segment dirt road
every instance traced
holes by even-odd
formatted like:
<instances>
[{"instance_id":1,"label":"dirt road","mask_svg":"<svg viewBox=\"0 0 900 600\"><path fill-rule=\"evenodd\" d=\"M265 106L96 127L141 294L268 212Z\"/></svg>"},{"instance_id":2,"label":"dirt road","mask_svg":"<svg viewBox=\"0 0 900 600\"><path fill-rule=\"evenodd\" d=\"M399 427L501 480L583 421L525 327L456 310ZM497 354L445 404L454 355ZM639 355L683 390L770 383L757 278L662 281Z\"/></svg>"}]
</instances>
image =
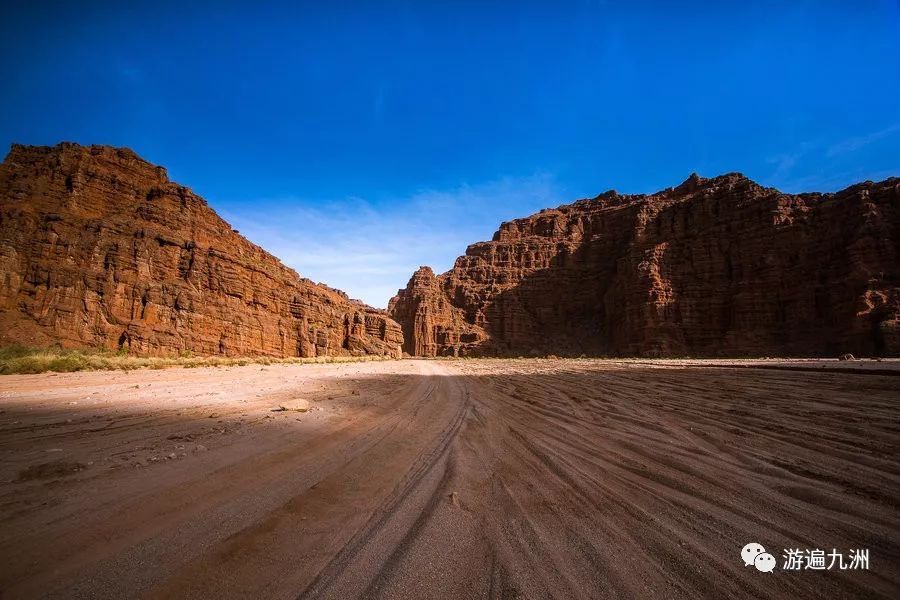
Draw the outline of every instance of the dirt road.
<instances>
[{"instance_id":1,"label":"dirt road","mask_svg":"<svg viewBox=\"0 0 900 600\"><path fill-rule=\"evenodd\" d=\"M811 362L798 372L768 365L566 360L424 361L8 376L0 379L0 584L3 598L248 598L500 598L897 597L900 592L900 384L895 363L879 363L873 373L817 371ZM784 571L782 554L788 548L838 550L869 549L869 569ZM760 542L779 562L774 573L762 573L740 561L740 549L748 542ZM310 405L308 412L272 410L296 406Z\"/></svg>"}]
</instances>

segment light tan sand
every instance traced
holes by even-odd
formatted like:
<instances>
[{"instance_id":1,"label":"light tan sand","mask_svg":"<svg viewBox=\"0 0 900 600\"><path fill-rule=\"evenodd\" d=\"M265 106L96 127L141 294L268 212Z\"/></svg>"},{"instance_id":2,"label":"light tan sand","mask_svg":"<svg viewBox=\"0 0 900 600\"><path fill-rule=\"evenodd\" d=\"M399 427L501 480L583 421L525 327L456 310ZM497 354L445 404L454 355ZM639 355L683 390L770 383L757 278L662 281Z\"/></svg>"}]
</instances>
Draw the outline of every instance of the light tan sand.
<instances>
[{"instance_id":1,"label":"light tan sand","mask_svg":"<svg viewBox=\"0 0 900 600\"><path fill-rule=\"evenodd\" d=\"M114 598L348 598L359 597L418 598L840 598L900 596L900 380L897 362L485 360L452 362L430 361L8 376L0 379L0 598ZM782 571L783 548L870 549L869 571ZM768 575L742 565L739 549L748 542L759 542L777 557L780 567ZM309 402L309 412L272 410L298 399Z\"/></svg>"}]
</instances>

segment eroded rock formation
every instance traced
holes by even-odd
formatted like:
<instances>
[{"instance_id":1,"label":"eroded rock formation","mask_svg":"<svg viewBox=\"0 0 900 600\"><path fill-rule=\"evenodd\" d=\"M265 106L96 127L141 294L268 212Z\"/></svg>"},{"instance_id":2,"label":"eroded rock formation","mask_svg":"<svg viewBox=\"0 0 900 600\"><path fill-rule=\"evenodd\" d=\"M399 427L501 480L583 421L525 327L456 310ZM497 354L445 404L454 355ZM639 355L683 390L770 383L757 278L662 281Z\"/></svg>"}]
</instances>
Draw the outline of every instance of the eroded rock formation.
<instances>
[{"instance_id":1,"label":"eroded rock formation","mask_svg":"<svg viewBox=\"0 0 900 600\"><path fill-rule=\"evenodd\" d=\"M847 352L864 355L900 355L900 178L858 184L835 194L787 194L758 185L738 173L707 179L693 175L679 186L651 195L620 195L614 191L502 224L492 241L472 244L449 271L437 277L422 267L390 303L389 312L405 329L404 351L417 355L580 355L694 356L785 355L834 356Z\"/></svg>"},{"instance_id":2,"label":"eroded rock formation","mask_svg":"<svg viewBox=\"0 0 900 600\"><path fill-rule=\"evenodd\" d=\"M271 255L238 234L201 199L187 188L167 180L166 171L143 160L130 150L64 143L54 147L13 146L0 170L0 343L125 348L149 354L168 354L187 351L203 354L293 356L352 355L370 354L398 356L402 337L399 326L384 313L349 299L344 293L302 278Z\"/></svg>"},{"instance_id":3,"label":"eroded rock formation","mask_svg":"<svg viewBox=\"0 0 900 600\"><path fill-rule=\"evenodd\" d=\"M413 356L468 355L476 353L480 344L487 339L486 333L479 327L467 321L464 312L453 304L443 292L439 281L430 267L423 266L414 273L406 289L401 291L389 303L388 312L393 315L399 315L407 324L403 332L405 352Z\"/></svg>"}]
</instances>

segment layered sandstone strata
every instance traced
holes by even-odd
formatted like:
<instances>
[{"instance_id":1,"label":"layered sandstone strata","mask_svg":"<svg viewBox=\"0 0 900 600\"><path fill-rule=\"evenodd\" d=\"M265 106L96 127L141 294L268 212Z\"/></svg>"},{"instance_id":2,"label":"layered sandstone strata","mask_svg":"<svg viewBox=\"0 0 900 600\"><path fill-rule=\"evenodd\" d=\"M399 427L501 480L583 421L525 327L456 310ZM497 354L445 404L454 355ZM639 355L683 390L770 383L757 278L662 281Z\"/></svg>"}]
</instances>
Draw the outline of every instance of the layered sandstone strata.
<instances>
[{"instance_id":1,"label":"layered sandstone strata","mask_svg":"<svg viewBox=\"0 0 900 600\"><path fill-rule=\"evenodd\" d=\"M389 314L401 316L406 324L403 333L403 347L405 352L413 356L466 355L476 354L479 346L486 341L487 335L481 328L467 320L464 312L458 307L442 292L441 282L434 274L430 267L423 266L415 272L405 290L400 290L398 295L391 299L388 309Z\"/></svg>"},{"instance_id":2,"label":"layered sandstone strata","mask_svg":"<svg viewBox=\"0 0 900 600\"><path fill-rule=\"evenodd\" d=\"M349 299L344 293L302 278L271 255L238 234L201 199L187 188L168 180L166 171L143 160L130 150L62 143L52 148L14 145L0 169L0 342L122 348L149 354L167 354L187 351L204 354L292 356L357 355L367 354L399 356L402 335L399 326L384 313Z\"/></svg>"},{"instance_id":3,"label":"layered sandstone strata","mask_svg":"<svg viewBox=\"0 0 900 600\"><path fill-rule=\"evenodd\" d=\"M738 173L707 179L693 175L679 186L650 195L620 195L614 191L502 224L492 241L470 245L451 270L437 277L421 268L391 302L389 312L405 329L404 351L418 355L525 355L529 354L677 356L803 355L832 356L848 351L859 355L899 355L900 347L900 178L857 184L835 194L788 194L760 186Z\"/></svg>"}]
</instances>

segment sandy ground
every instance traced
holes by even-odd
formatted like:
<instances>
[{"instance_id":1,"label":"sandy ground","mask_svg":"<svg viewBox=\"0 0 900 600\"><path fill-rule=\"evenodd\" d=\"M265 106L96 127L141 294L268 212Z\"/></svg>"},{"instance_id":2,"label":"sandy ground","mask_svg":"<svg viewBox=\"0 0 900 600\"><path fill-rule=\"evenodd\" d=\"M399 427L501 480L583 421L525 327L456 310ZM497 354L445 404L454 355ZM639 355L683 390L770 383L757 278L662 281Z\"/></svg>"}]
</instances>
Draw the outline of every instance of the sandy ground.
<instances>
[{"instance_id":1,"label":"sandy ground","mask_svg":"<svg viewBox=\"0 0 900 600\"><path fill-rule=\"evenodd\" d=\"M489 360L453 361L398 362L7 376L0 378L0 589L2 598L355 598L817 598L900 597L900 366L897 362ZM783 571L782 554L786 548L870 549L869 570ZM775 573L762 573L740 561L740 549L758 541L779 560ZM309 402L309 412L271 411L296 399Z\"/></svg>"}]
</instances>

